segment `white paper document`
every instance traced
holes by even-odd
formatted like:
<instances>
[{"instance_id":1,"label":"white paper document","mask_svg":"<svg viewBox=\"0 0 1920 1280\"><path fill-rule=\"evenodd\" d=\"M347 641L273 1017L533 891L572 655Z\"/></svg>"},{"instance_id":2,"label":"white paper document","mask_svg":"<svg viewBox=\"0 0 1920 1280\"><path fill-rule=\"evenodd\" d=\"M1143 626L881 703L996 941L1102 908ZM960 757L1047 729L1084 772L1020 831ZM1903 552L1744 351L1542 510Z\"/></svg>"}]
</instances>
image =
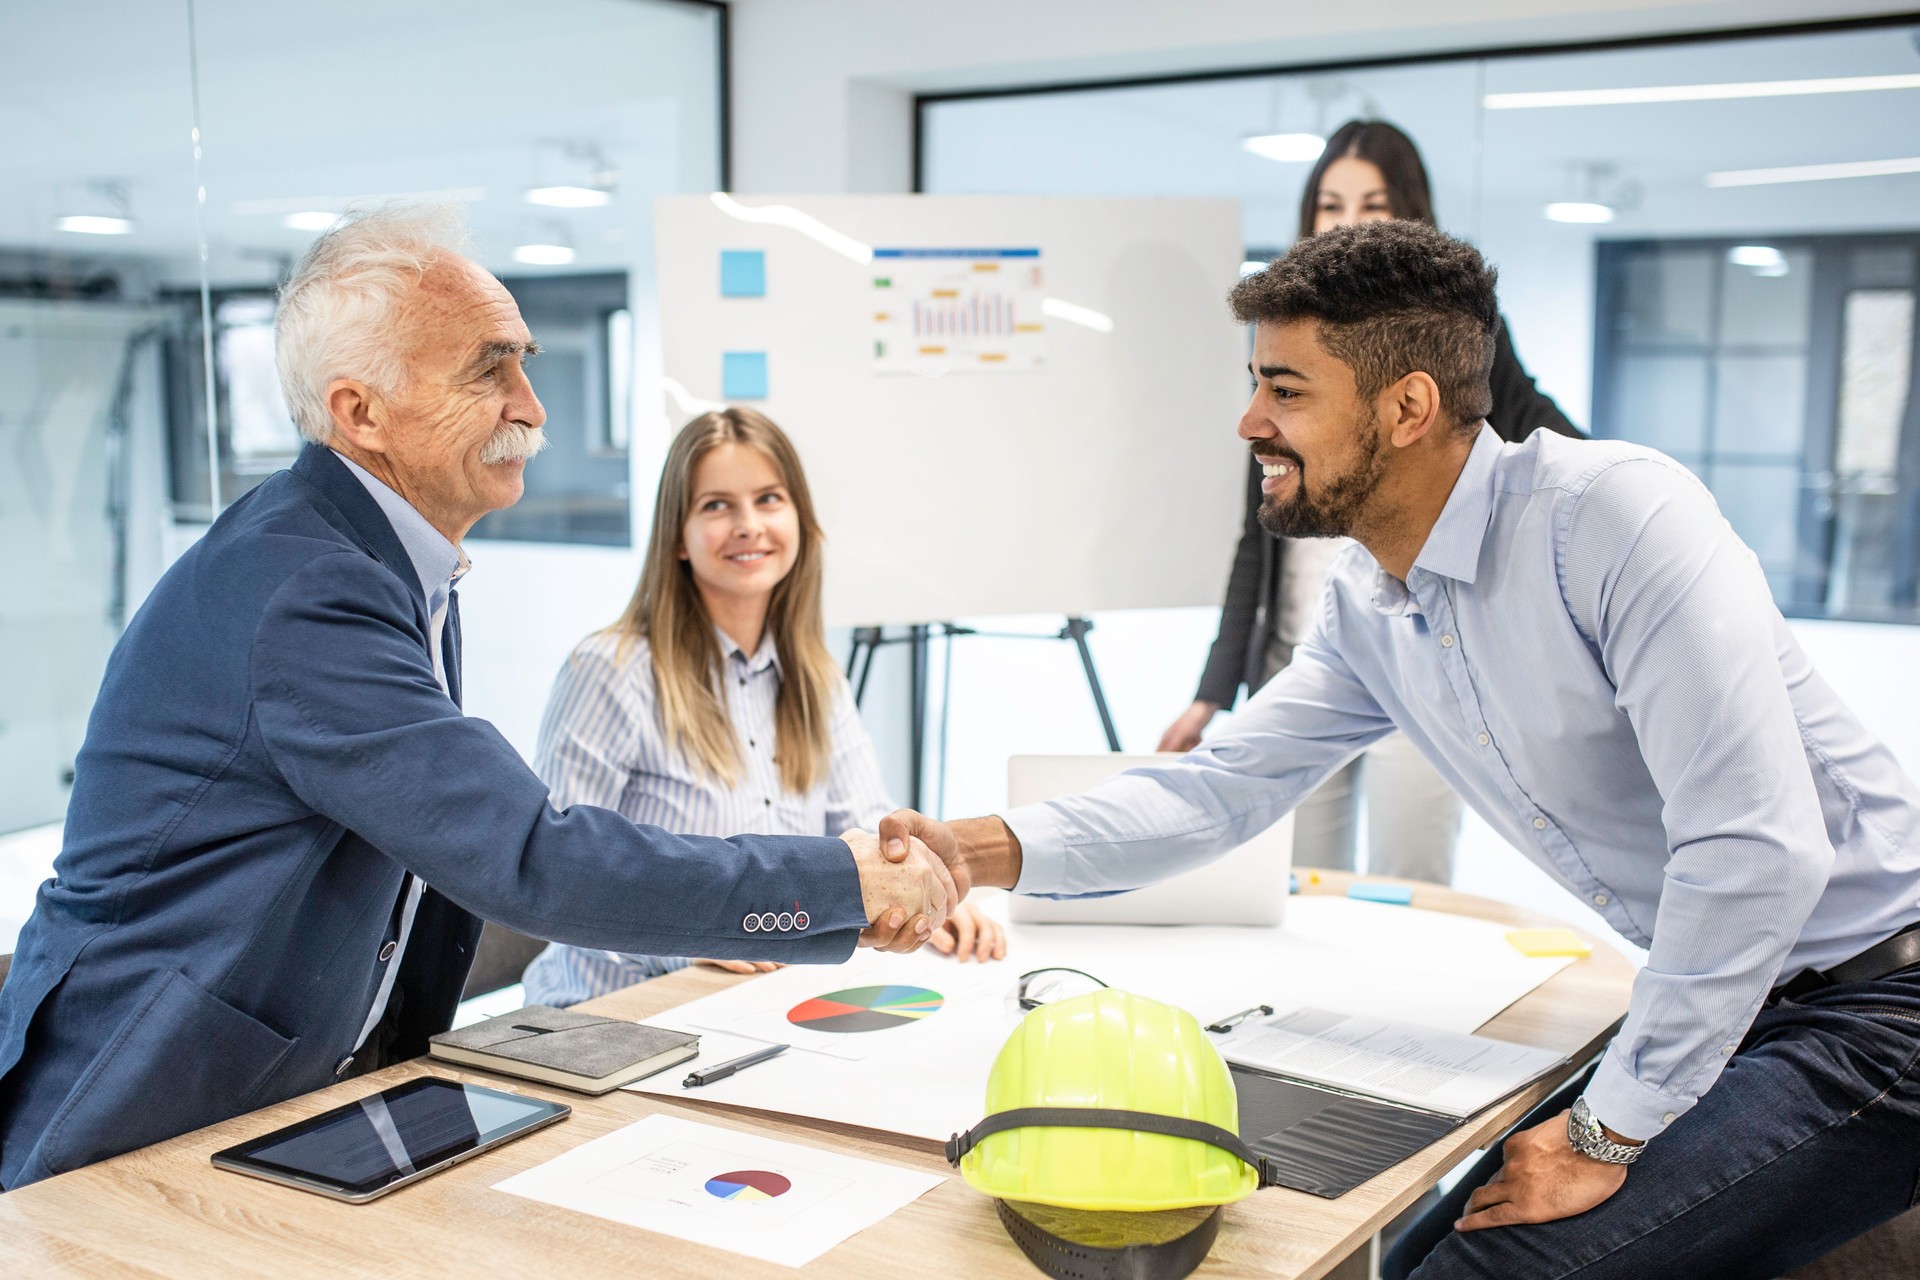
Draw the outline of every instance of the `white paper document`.
<instances>
[{"instance_id":1,"label":"white paper document","mask_svg":"<svg viewBox=\"0 0 1920 1280\"><path fill-rule=\"evenodd\" d=\"M501 1191L765 1261L799 1268L923 1195L945 1178L668 1116L653 1115L495 1185Z\"/></svg>"},{"instance_id":2,"label":"white paper document","mask_svg":"<svg viewBox=\"0 0 1920 1280\"><path fill-rule=\"evenodd\" d=\"M1504 924L1326 896L1296 896L1283 928L1021 925L1010 927L1007 958L986 964L956 962L927 950L905 957L862 951L840 966L793 965L650 1017L651 1024L703 1034L701 1059L625 1086L633 1091L818 1118L940 1141L982 1119L990 1064L1023 1015L1014 997L1021 973L1061 964L1083 969L1111 985L1185 1008L1204 1024L1262 1003L1284 1012L1309 1007L1470 1033L1572 961L1566 958L1524 958L1504 940ZM766 1042L789 1043L791 1051L705 1087L683 1090L685 1072L739 1056Z\"/></svg>"},{"instance_id":3,"label":"white paper document","mask_svg":"<svg viewBox=\"0 0 1920 1280\"><path fill-rule=\"evenodd\" d=\"M1486 1037L1312 1009L1303 1009L1241 1024L1214 1042L1227 1061L1278 1075L1463 1119L1498 1101L1566 1061L1561 1054Z\"/></svg>"}]
</instances>

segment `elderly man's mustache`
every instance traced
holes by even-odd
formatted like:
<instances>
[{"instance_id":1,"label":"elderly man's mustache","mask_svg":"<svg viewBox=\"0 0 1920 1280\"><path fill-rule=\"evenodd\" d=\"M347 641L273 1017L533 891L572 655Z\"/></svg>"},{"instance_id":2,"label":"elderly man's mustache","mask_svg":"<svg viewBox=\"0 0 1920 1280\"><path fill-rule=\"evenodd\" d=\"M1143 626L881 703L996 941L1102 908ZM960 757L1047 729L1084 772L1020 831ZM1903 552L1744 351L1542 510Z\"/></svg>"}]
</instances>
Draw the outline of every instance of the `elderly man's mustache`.
<instances>
[{"instance_id":1,"label":"elderly man's mustache","mask_svg":"<svg viewBox=\"0 0 1920 1280\"><path fill-rule=\"evenodd\" d=\"M549 441L543 430L526 423L516 421L501 426L488 441L481 451L480 461L487 465L526 461L546 447Z\"/></svg>"}]
</instances>

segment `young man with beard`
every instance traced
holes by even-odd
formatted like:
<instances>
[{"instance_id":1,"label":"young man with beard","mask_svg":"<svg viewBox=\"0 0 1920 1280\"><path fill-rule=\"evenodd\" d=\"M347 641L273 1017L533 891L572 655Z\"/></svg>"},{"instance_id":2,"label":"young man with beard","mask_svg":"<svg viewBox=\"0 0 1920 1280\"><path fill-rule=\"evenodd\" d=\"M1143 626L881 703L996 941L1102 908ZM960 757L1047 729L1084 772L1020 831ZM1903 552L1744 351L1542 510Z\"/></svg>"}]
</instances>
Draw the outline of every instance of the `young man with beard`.
<instances>
[{"instance_id":1,"label":"young man with beard","mask_svg":"<svg viewBox=\"0 0 1920 1280\"><path fill-rule=\"evenodd\" d=\"M1417 222L1388 220L1315 235L1232 291L1235 315L1255 327L1255 393L1238 429L1264 467L1262 521L1275 533L1357 539L1336 563L1314 628L1291 664L1199 749L1169 763L1133 770L1083 795L947 825L905 810L881 824L888 848L916 834L947 860L957 882L1063 897L1135 888L1221 854L1278 819L1332 771L1396 726L1507 840L1649 953L1623 1027L1593 1071L1533 1116L1397 1248L1388 1272L1421 1277L1773 1276L1908 1208L1920 1163L1920 795L1891 756L1818 677L1773 604L1761 569L1690 473L1650 449L1543 434L1505 445L1483 423L1497 314L1493 272L1473 249Z\"/></svg>"}]
</instances>

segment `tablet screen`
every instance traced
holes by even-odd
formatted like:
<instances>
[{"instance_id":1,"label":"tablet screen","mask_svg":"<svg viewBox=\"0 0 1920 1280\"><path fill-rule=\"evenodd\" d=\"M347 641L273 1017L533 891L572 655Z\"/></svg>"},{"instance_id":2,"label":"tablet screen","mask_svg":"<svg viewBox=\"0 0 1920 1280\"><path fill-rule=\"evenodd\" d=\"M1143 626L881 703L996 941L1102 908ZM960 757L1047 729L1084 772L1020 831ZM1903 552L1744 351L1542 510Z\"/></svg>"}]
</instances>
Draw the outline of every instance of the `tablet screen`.
<instances>
[{"instance_id":1,"label":"tablet screen","mask_svg":"<svg viewBox=\"0 0 1920 1280\"><path fill-rule=\"evenodd\" d=\"M216 1154L215 1163L246 1166L304 1177L355 1195L372 1191L544 1121L567 1109L558 1105L489 1088L424 1077L384 1091Z\"/></svg>"}]
</instances>

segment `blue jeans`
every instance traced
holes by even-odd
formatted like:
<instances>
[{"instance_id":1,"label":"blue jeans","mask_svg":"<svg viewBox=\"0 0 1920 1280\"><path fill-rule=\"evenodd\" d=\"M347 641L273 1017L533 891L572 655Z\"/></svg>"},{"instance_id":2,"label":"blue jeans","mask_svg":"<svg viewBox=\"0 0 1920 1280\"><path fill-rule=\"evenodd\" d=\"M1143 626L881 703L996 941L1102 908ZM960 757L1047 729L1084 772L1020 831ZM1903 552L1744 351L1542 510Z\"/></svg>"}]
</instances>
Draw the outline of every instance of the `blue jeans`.
<instances>
[{"instance_id":1,"label":"blue jeans","mask_svg":"<svg viewBox=\"0 0 1920 1280\"><path fill-rule=\"evenodd\" d=\"M1722 1075L1697 1105L1652 1141L1616 1195L1584 1214L1550 1223L1453 1232L1469 1195L1501 1166L1497 1149L1399 1239L1382 1267L1383 1280L1546 1280L1613 1277L1766 1278L1785 1274L1920 1202L1920 966L1874 980L1837 985L1764 1007ZM1521 1127L1542 1123L1567 1109L1585 1081L1584 1075L1528 1116Z\"/></svg>"}]
</instances>

